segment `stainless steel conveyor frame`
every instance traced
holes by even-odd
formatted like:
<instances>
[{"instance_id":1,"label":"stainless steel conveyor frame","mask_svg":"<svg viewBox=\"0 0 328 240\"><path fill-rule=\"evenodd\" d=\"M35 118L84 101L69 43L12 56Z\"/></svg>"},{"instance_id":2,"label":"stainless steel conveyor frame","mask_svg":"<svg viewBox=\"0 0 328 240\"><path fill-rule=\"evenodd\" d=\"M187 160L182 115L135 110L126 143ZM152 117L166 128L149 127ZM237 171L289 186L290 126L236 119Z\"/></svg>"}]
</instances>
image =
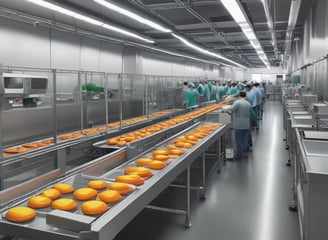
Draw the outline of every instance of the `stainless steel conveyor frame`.
<instances>
[{"instance_id":1,"label":"stainless steel conveyor frame","mask_svg":"<svg viewBox=\"0 0 328 240\"><path fill-rule=\"evenodd\" d=\"M60 141L47 147L33 150L23 154L16 154L4 159L0 163L0 190L6 188L5 180L10 176L14 176L20 173L26 173L34 167L36 169L39 167L45 168L44 164L49 165L49 171L56 168L60 170L61 174L63 174L67 171L66 166L70 156L72 149L76 149L92 147L92 143L98 142L103 139L112 137L138 129L161 121L188 112L186 109L180 109L165 115L153 117L143 121L124 126L120 129L109 130L107 133L88 135L74 139ZM203 118L200 117L196 119L198 121ZM41 159L47 159L46 162ZM25 164L26 161L30 164Z\"/></svg>"},{"instance_id":2,"label":"stainless steel conveyor frame","mask_svg":"<svg viewBox=\"0 0 328 240\"><path fill-rule=\"evenodd\" d=\"M211 145L220 140L226 129L226 124L222 126L203 139L194 147L188 150L179 158L171 163L165 168L157 172L141 186L136 187L135 191L100 217L94 220L90 226L90 230L80 231L74 231L52 226L46 225L38 215L35 220L25 224L18 224L7 221L4 217L7 208L21 204L29 197L41 190L44 186L26 195L19 197L19 190L13 189L7 190L7 194L18 197L7 203L1 210L0 229L0 233L31 239L47 239L70 240L74 239L89 240L109 240L114 238L119 231L143 209L177 177L186 169L188 174L187 197L186 201L187 207L186 212L186 222L190 224L190 165L204 153ZM112 166L113 162L118 163L125 158L126 154L127 148L123 148L108 155L99 158L90 163L81 166L73 173L69 176L59 178L55 182L62 182L79 174L93 178L100 178L111 175L115 171L122 168L136 159L133 159L114 169L108 165ZM171 139L168 139L154 147L159 147L168 143ZM187 131L199 125L199 123L185 130ZM51 186L54 182L46 183L46 187ZM153 148L143 154L150 154Z\"/></svg>"}]
</instances>

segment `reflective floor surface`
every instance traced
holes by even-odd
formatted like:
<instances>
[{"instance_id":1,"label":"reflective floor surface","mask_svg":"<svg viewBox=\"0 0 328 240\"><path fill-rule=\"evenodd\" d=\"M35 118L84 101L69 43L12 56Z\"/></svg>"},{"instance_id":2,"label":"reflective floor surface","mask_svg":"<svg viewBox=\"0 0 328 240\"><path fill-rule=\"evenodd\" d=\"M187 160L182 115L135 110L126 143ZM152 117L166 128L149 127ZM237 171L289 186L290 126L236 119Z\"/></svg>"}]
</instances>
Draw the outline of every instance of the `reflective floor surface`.
<instances>
[{"instance_id":1,"label":"reflective floor surface","mask_svg":"<svg viewBox=\"0 0 328 240\"><path fill-rule=\"evenodd\" d=\"M285 137L282 122L282 108L279 102L266 101L264 115L258 131L253 133L254 143L253 151L245 155L243 159L236 161L227 161L220 174L212 170L213 163L209 160L207 164L208 180L207 200L199 200L199 192L192 191L191 216L192 228L184 228L184 216L160 212L153 210L145 209L118 234L115 240L132 239L141 240L202 240L220 239L225 240L300 240L298 218L297 213L288 211L288 205L291 198L291 169L285 165L288 155L283 141ZM178 208L184 208L184 189L167 188L153 203ZM193 183L197 184L199 179L197 165L192 170Z\"/></svg>"}]
</instances>

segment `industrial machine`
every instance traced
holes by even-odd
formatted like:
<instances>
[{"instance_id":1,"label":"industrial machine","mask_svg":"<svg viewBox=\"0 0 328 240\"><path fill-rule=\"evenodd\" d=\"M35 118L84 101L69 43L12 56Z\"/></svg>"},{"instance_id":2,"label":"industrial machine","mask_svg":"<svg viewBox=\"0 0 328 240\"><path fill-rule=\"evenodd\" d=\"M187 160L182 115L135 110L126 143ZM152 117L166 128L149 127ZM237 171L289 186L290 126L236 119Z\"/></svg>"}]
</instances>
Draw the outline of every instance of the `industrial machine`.
<instances>
[{"instance_id":1,"label":"industrial machine","mask_svg":"<svg viewBox=\"0 0 328 240\"><path fill-rule=\"evenodd\" d=\"M41 104L41 100L40 97L46 93L48 84L48 79L44 77L40 76L35 76L31 75L10 73L3 73L4 89L4 95L5 99L4 104L4 108L7 109L18 107L35 107Z\"/></svg>"}]
</instances>

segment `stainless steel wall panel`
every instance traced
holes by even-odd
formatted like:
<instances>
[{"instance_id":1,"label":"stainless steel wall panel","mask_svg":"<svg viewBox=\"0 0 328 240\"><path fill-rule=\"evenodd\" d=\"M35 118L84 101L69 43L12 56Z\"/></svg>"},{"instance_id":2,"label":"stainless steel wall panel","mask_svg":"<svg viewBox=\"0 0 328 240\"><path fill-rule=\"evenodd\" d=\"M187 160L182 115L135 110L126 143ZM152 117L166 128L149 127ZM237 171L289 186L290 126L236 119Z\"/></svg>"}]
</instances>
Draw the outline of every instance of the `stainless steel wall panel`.
<instances>
[{"instance_id":1,"label":"stainless steel wall panel","mask_svg":"<svg viewBox=\"0 0 328 240\"><path fill-rule=\"evenodd\" d=\"M13 145L29 142L44 138L52 135L53 118L52 113L52 109L49 107L42 108L37 108L16 110L16 109L3 112L3 118L2 137L4 146Z\"/></svg>"},{"instance_id":2,"label":"stainless steel wall panel","mask_svg":"<svg viewBox=\"0 0 328 240\"><path fill-rule=\"evenodd\" d=\"M62 133L64 132L77 130L81 129L81 119L80 104L76 103L70 103L66 104L58 104L57 107L57 120L56 118L58 129L58 133Z\"/></svg>"},{"instance_id":3,"label":"stainless steel wall panel","mask_svg":"<svg viewBox=\"0 0 328 240\"><path fill-rule=\"evenodd\" d=\"M294 74L298 74L301 72L296 70L303 67L301 83L307 85L313 93L318 95L319 100L328 100L327 63L326 57L328 52L328 43L327 45L328 37L328 20L327 16L328 8L328 2L324 0L313 1L313 3L307 15L301 39L293 42L291 57L288 65L288 70Z\"/></svg>"}]
</instances>

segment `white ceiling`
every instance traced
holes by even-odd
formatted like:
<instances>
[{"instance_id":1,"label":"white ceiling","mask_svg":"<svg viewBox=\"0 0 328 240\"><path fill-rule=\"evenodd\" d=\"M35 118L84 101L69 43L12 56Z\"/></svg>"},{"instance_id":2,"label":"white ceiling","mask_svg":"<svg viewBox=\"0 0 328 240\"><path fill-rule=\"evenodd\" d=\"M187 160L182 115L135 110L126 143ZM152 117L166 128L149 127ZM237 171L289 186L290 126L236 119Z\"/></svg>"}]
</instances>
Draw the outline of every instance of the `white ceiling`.
<instances>
[{"instance_id":1,"label":"white ceiling","mask_svg":"<svg viewBox=\"0 0 328 240\"><path fill-rule=\"evenodd\" d=\"M247 67L265 67L246 37L219 0L117 0L112 2L129 9L172 29L192 42L213 52L221 54L226 57ZM154 46L180 53L213 60L189 48L167 33L161 33L126 17L105 8L90 0L53 0L53 2L104 21L127 29L139 34L150 37L155 41ZM8 9L44 19L49 21L49 25L56 23L61 23L101 35L108 35L117 38L123 37L100 28L96 28L80 21L51 11L22 0L0 0L0 17L22 18L17 15L3 12ZM258 39L272 66L277 66L281 64L280 59L275 56L271 38L263 6L261 0L240 0L245 12L253 26ZM270 11L273 17L279 55L284 53L287 25L291 0L268 0ZM300 14L294 34L300 35L305 16L313 0L303 0ZM36 20L26 19L31 22Z\"/></svg>"}]
</instances>

